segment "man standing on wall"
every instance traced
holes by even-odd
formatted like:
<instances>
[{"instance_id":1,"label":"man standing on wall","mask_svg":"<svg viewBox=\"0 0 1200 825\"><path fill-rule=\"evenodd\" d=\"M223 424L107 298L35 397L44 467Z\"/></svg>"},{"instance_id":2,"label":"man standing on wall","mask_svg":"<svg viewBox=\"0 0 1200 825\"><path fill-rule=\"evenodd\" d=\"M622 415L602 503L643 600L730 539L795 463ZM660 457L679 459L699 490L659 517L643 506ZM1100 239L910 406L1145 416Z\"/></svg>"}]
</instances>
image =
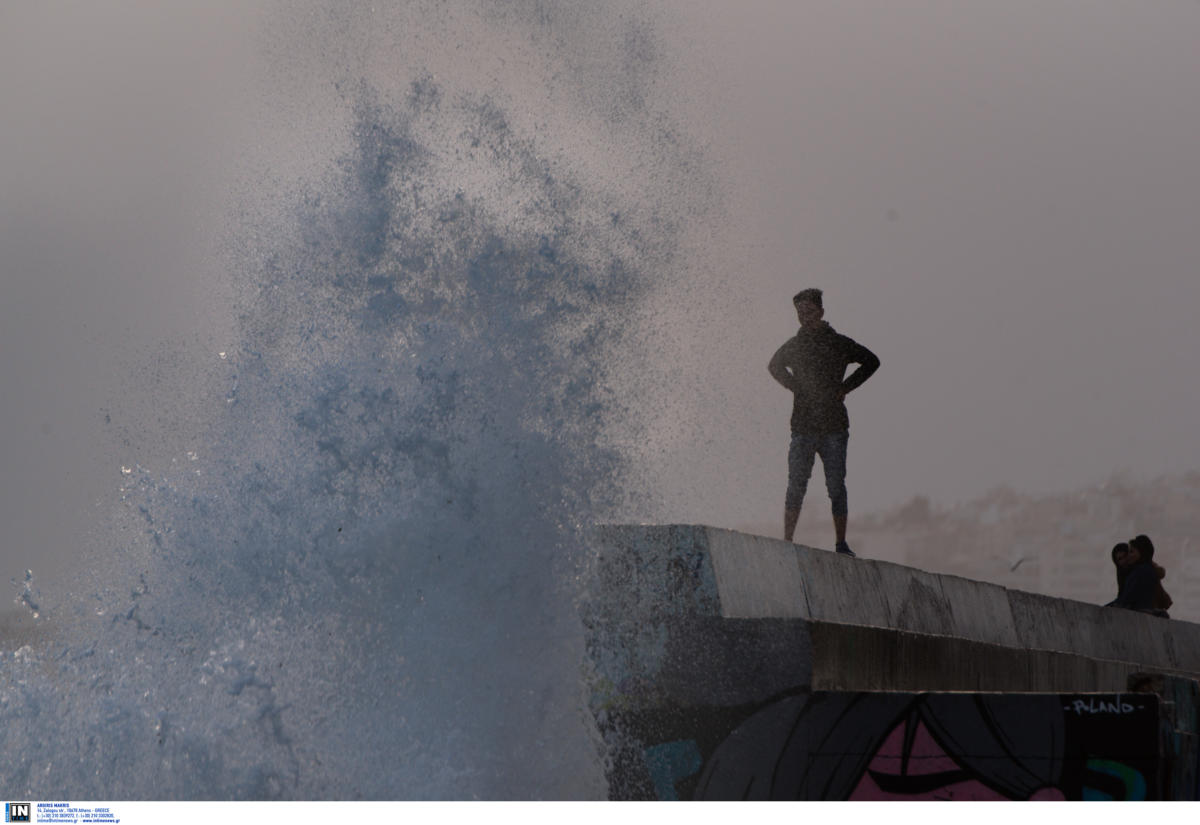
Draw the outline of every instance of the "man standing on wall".
<instances>
[{"instance_id":1,"label":"man standing on wall","mask_svg":"<svg viewBox=\"0 0 1200 825\"><path fill-rule=\"evenodd\" d=\"M855 556L845 541L848 506L845 482L849 421L844 399L847 394L861 385L879 368L880 361L872 352L848 337L837 333L824 319L822 290L806 288L793 297L793 301L801 327L797 334L782 345L769 361L769 373L794 396L791 424L791 441L788 458L789 476L785 502L784 539L792 540L816 454L821 457L831 504L836 536L836 553ZM844 375L849 364L860 365L851 375Z\"/></svg>"}]
</instances>

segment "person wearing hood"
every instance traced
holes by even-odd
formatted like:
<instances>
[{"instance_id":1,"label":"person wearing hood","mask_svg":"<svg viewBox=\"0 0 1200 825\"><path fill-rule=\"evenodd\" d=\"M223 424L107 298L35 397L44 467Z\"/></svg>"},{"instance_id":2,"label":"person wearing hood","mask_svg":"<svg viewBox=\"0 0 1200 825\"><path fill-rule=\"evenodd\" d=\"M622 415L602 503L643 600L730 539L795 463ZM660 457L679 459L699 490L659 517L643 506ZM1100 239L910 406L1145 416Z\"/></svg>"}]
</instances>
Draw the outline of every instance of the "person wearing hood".
<instances>
[{"instance_id":1,"label":"person wearing hood","mask_svg":"<svg viewBox=\"0 0 1200 825\"><path fill-rule=\"evenodd\" d=\"M791 542L816 456L821 457L834 522L837 553L854 557L846 541L848 500L845 482L849 421L844 399L847 394L862 385L879 367L880 361L872 352L849 337L839 334L824 320L823 293L818 289L805 289L794 296L793 302L801 328L797 334L782 345L770 359L768 370L774 379L793 394L790 447L788 456L789 478L785 500L784 539ZM851 363L859 367L847 377L846 370Z\"/></svg>"},{"instance_id":2,"label":"person wearing hood","mask_svg":"<svg viewBox=\"0 0 1200 825\"><path fill-rule=\"evenodd\" d=\"M1154 546L1148 536L1140 534L1127 542L1116 545L1111 552L1116 567L1119 590L1117 598L1105 606L1114 606L1154 613L1166 617L1166 610L1173 602L1160 583L1166 571L1153 562Z\"/></svg>"}]
</instances>

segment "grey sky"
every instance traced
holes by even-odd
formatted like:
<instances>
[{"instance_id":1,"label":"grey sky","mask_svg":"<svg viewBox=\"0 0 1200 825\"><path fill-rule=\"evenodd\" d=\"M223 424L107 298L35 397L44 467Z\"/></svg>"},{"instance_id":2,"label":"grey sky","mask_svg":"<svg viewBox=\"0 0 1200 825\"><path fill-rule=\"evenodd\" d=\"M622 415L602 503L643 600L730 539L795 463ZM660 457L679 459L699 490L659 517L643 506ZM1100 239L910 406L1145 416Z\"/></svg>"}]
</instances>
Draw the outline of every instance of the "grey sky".
<instances>
[{"instance_id":1,"label":"grey sky","mask_svg":"<svg viewBox=\"0 0 1200 825\"><path fill-rule=\"evenodd\" d=\"M2 350L0 412L0 509L5 527L0 552L5 580L27 566L43 577L56 574L76 559L85 533L111 508L121 463L161 459L183 448L177 441L199 389L200 363L226 326L221 308L222 277L210 254L223 196L220 188L249 118L238 77L253 63L253 48L230 4L76 3L16 2L0 9L0 338ZM136 399L127 394L133 371L157 388ZM105 424L105 411L116 413L115 425Z\"/></svg>"},{"instance_id":2,"label":"grey sky","mask_svg":"<svg viewBox=\"0 0 1200 825\"><path fill-rule=\"evenodd\" d=\"M852 512L901 502L919 492L950 502L1004 483L1033 493L1082 486L1123 467L1144 475L1195 468L1198 458L1192 423L1200 404L1194 357L1200 336L1192 317L1200 303L1200 167L1194 160L1200 101L1190 88L1200 73L1200 5L1192 3L952 2L757 4L754 11L717 2L690 7L689 33L706 39L690 51L731 198L726 232L705 249L714 268L728 272L728 283L706 296L722 307L688 342L706 355L705 425L684 478L695 479L695 502L679 501L680 517L735 522L780 519L788 398L765 377L765 359L795 327L787 297L802 286L825 287L828 320L879 354L884 366L849 402L852 431L849 480ZM714 467L727 481L721 495L705 495ZM818 482L813 506L827 507Z\"/></svg>"},{"instance_id":3,"label":"grey sky","mask_svg":"<svg viewBox=\"0 0 1200 825\"><path fill-rule=\"evenodd\" d=\"M766 359L795 328L788 297L804 285L825 287L828 320L882 357L881 371L851 399L851 513L893 505L921 492L946 502L1003 484L1036 493L1087 484L1123 467L1148 476L1200 466L1191 427L1200 403L1193 356L1200 348L1192 315L1200 302L1200 166L1193 157L1199 128L1200 4L1179 2L738 2L681 0L655 6L661 76L645 92L680 121L722 194L720 214L689 228L690 279L658 297L661 358L663 416L647 459L665 499L648 517L729 525L777 520L782 501L789 398L766 376ZM365 6L335 30L319 4L177 3L139 2L5 3L0 11L0 450L3 577L30 566L57 574L113 495L121 462L164 463L184 452L205 395L205 370L228 337L230 311L219 253L232 204L264 179L287 183L336 155L333 80L405 75L424 59L469 84L490 75L498 91L520 98L525 80L495 52L506 42L502 20L478 36L470 61L443 47L461 33L448 12L404 43L379 40ZM128 375L149 365L160 373L156 392ZM816 483L809 506L827 507ZM576 116L565 108L544 113L550 119Z\"/></svg>"}]
</instances>

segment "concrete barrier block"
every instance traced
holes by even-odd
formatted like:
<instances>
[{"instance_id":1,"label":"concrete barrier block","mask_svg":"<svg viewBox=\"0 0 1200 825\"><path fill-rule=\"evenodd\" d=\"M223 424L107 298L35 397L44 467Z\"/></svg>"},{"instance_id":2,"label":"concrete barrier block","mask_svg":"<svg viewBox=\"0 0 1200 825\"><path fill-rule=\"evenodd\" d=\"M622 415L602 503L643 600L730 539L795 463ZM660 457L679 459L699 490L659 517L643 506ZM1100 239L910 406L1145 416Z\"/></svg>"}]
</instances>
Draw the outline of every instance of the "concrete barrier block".
<instances>
[{"instance_id":1,"label":"concrete barrier block","mask_svg":"<svg viewBox=\"0 0 1200 825\"><path fill-rule=\"evenodd\" d=\"M585 601L590 610L619 617L653 620L674 615L719 615L720 605L714 573L710 561L705 532L707 528L688 525L606 525L593 528L591 534L592 552L589 562L589 586Z\"/></svg>"},{"instance_id":2,"label":"concrete barrier block","mask_svg":"<svg viewBox=\"0 0 1200 825\"><path fill-rule=\"evenodd\" d=\"M809 613L797 547L789 542L708 527L706 534L723 615L727 618L808 618Z\"/></svg>"},{"instance_id":3,"label":"concrete barrier block","mask_svg":"<svg viewBox=\"0 0 1200 825\"><path fill-rule=\"evenodd\" d=\"M1107 658L1130 662L1150 664L1160 668L1165 666L1169 660L1166 637L1172 629L1168 620L1134 611L1119 608L1089 607L1088 625L1092 632L1090 649Z\"/></svg>"},{"instance_id":4,"label":"concrete barrier block","mask_svg":"<svg viewBox=\"0 0 1200 825\"><path fill-rule=\"evenodd\" d=\"M1088 623L1096 615L1086 610L1088 605L1010 589L1008 595L1015 628L1021 646L1033 650L1045 650L1066 652L1086 650L1091 651L1095 635ZM1102 636L1097 640L1103 642Z\"/></svg>"},{"instance_id":5,"label":"concrete barrier block","mask_svg":"<svg viewBox=\"0 0 1200 825\"><path fill-rule=\"evenodd\" d=\"M832 552L796 545L810 619L839 624L850 624L881 627L889 627L890 611L876 562L842 557Z\"/></svg>"},{"instance_id":6,"label":"concrete barrier block","mask_svg":"<svg viewBox=\"0 0 1200 825\"><path fill-rule=\"evenodd\" d=\"M941 587L950 611L950 626L947 630L948 635L1009 647L1018 647L1020 643L1017 634L1007 590L999 585L975 581L955 576L943 575L940 579Z\"/></svg>"},{"instance_id":7,"label":"concrete barrier block","mask_svg":"<svg viewBox=\"0 0 1200 825\"><path fill-rule=\"evenodd\" d=\"M869 562L876 570L888 608L887 626L898 630L931 635L948 635L952 625L950 606L942 590L939 576L927 572L885 562Z\"/></svg>"},{"instance_id":8,"label":"concrete barrier block","mask_svg":"<svg viewBox=\"0 0 1200 825\"><path fill-rule=\"evenodd\" d=\"M1200 668L1200 625L1186 622L1173 620L1169 622L1170 632L1164 634L1164 644L1168 660L1177 670L1193 671Z\"/></svg>"}]
</instances>

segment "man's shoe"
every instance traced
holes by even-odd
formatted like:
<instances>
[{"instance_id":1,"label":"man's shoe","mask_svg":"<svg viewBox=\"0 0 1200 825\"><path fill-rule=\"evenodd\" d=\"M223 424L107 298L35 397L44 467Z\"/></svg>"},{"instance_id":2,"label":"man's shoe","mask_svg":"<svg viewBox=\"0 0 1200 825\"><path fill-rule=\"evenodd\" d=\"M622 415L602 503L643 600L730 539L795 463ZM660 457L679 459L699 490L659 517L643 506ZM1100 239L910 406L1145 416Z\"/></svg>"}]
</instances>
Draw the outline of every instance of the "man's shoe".
<instances>
[{"instance_id":1,"label":"man's shoe","mask_svg":"<svg viewBox=\"0 0 1200 825\"><path fill-rule=\"evenodd\" d=\"M836 553L838 554L847 556L854 559L857 555L851 550L845 541L841 541L836 543Z\"/></svg>"}]
</instances>

